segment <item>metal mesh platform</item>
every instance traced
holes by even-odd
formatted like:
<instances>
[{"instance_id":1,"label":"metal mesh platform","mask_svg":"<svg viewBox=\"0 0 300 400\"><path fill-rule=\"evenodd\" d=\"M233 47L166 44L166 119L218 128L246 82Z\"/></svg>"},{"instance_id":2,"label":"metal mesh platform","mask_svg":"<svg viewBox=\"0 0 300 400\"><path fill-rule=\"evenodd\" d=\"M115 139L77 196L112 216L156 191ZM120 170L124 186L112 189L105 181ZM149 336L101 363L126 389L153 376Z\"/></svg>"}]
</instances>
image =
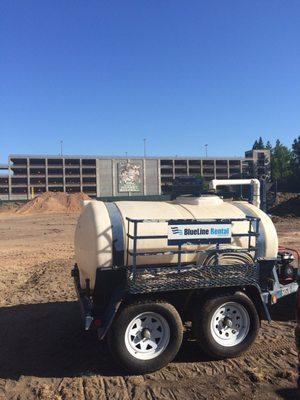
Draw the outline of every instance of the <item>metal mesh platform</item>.
<instances>
[{"instance_id":1,"label":"metal mesh platform","mask_svg":"<svg viewBox=\"0 0 300 400\"><path fill-rule=\"evenodd\" d=\"M257 285L259 278L259 266L256 264L251 265L239 264L234 265L198 266L191 265L183 266L178 270L178 266L154 267L148 267L138 268L133 272L129 270L127 276L127 285L130 293L141 293L165 291L193 289L215 287L237 286L246 285Z\"/></svg>"}]
</instances>

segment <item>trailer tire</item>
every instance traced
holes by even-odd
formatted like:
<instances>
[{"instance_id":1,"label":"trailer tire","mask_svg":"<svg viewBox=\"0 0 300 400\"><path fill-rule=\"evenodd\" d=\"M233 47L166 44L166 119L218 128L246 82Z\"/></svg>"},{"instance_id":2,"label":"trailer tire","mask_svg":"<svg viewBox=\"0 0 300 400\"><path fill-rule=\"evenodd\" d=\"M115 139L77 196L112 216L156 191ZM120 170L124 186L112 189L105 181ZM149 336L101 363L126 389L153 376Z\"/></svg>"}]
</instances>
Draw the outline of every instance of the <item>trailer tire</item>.
<instances>
[{"instance_id":1,"label":"trailer tire","mask_svg":"<svg viewBox=\"0 0 300 400\"><path fill-rule=\"evenodd\" d=\"M232 294L219 294L209 298L201 305L200 309L196 312L193 323L194 330L198 344L205 353L214 359L220 359L236 357L247 350L253 343L258 333L260 326L260 320L256 309L250 298L242 292L237 292Z\"/></svg>"},{"instance_id":2,"label":"trailer tire","mask_svg":"<svg viewBox=\"0 0 300 400\"><path fill-rule=\"evenodd\" d=\"M182 343L183 331L182 321L176 309L171 304L161 301L148 301L130 304L120 309L108 333L108 344L112 355L117 363L127 371L134 374L141 374L151 372L162 368L174 359Z\"/></svg>"}]
</instances>

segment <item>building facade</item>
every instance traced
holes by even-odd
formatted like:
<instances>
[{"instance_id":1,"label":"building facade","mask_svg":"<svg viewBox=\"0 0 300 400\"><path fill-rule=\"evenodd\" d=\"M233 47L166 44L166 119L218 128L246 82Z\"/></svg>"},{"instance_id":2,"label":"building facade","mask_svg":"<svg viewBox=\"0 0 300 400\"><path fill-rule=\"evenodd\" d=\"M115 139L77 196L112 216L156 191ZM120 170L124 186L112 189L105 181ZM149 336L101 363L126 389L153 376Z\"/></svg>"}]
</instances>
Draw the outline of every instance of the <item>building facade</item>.
<instances>
[{"instance_id":1,"label":"building facade","mask_svg":"<svg viewBox=\"0 0 300 400\"><path fill-rule=\"evenodd\" d=\"M222 179L248 177L268 178L270 171L270 150L252 150L245 153L245 157L133 157L83 156L18 155L9 155L7 164L0 164L0 200L20 200L32 198L36 194L48 191L61 191L70 193L83 192L92 197L115 197L140 195L145 196L168 194L171 190L173 179L180 176L202 176L206 182L215 178Z\"/></svg>"}]
</instances>

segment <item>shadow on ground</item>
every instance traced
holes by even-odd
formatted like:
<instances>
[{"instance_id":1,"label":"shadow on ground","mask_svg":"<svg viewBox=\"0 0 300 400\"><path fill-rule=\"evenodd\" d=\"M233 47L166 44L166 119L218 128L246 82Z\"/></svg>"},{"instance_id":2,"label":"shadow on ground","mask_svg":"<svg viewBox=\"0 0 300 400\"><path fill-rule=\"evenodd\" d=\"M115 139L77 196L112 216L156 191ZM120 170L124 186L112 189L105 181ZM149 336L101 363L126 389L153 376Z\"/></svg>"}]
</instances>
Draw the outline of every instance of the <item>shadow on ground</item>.
<instances>
[{"instance_id":1,"label":"shadow on ground","mask_svg":"<svg viewBox=\"0 0 300 400\"><path fill-rule=\"evenodd\" d=\"M300 399L300 392L295 388L290 388L286 389L279 389L276 393L284 400L295 400Z\"/></svg>"},{"instance_id":2,"label":"shadow on ground","mask_svg":"<svg viewBox=\"0 0 300 400\"><path fill-rule=\"evenodd\" d=\"M279 300L278 303L270 307L270 310L271 318L276 321L282 321L282 322L295 320L296 316L296 293L289 295Z\"/></svg>"},{"instance_id":3,"label":"shadow on ground","mask_svg":"<svg viewBox=\"0 0 300 400\"><path fill-rule=\"evenodd\" d=\"M105 341L99 342L94 332L85 333L82 329L78 302L54 302L52 303L21 305L0 308L0 319L1 323L0 336L0 378L7 379L18 379L21 375L47 377L73 377L88 373L94 373L104 375L124 375L124 371L120 370L111 358ZM175 361L179 362L207 361L194 342L184 342Z\"/></svg>"},{"instance_id":4,"label":"shadow on ground","mask_svg":"<svg viewBox=\"0 0 300 400\"><path fill-rule=\"evenodd\" d=\"M20 305L0 308L0 319L1 323L0 336L0 378L7 379L18 379L21 375L47 377L68 377L79 376L83 374L92 373L111 376L124 374L113 361L108 351L106 341L99 342L94 332L85 333L82 329L78 302L53 302L51 303ZM184 341L175 362L203 362L208 360L200 351L195 342ZM276 320L286 320L294 318L294 308L292 299L287 299L273 309L272 318Z\"/></svg>"},{"instance_id":5,"label":"shadow on ground","mask_svg":"<svg viewBox=\"0 0 300 400\"><path fill-rule=\"evenodd\" d=\"M88 371L96 371L102 374L114 374L118 371L113 371L113 364L109 359L105 344L99 344L95 336L82 330L78 302L52 302L54 303L20 305L11 307L1 308L0 313L1 328L0 333L0 378L16 379L21 375L30 375L46 377L55 377L76 376Z\"/></svg>"}]
</instances>

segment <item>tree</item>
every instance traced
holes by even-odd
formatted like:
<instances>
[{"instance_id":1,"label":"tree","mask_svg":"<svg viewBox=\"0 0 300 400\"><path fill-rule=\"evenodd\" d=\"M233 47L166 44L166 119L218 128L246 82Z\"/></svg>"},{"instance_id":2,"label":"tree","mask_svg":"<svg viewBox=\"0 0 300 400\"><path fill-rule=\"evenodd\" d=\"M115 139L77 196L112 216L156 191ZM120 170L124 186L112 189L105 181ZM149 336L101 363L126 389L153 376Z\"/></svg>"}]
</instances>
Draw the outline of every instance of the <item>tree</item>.
<instances>
[{"instance_id":1,"label":"tree","mask_svg":"<svg viewBox=\"0 0 300 400\"><path fill-rule=\"evenodd\" d=\"M262 137L259 137L259 140L255 140L255 141L252 148L254 150L261 150L265 149L264 143Z\"/></svg>"},{"instance_id":2,"label":"tree","mask_svg":"<svg viewBox=\"0 0 300 400\"><path fill-rule=\"evenodd\" d=\"M272 151L272 146L270 142L271 141L267 141L267 143L265 147L267 149L271 151Z\"/></svg>"},{"instance_id":3,"label":"tree","mask_svg":"<svg viewBox=\"0 0 300 400\"><path fill-rule=\"evenodd\" d=\"M291 168L292 180L293 186L295 190L300 190L300 136L294 140L294 141L292 145L292 153Z\"/></svg>"},{"instance_id":4,"label":"tree","mask_svg":"<svg viewBox=\"0 0 300 400\"><path fill-rule=\"evenodd\" d=\"M270 150L271 156L271 175L272 181L277 181L280 190L296 191L300 191L300 135L294 141L292 145L292 149L290 149L278 140L273 148L269 140L265 146L262 137L255 141L253 145L254 150L266 149Z\"/></svg>"},{"instance_id":5,"label":"tree","mask_svg":"<svg viewBox=\"0 0 300 400\"><path fill-rule=\"evenodd\" d=\"M264 143L262 137L260 137L258 143L258 148L259 150L263 150L265 148Z\"/></svg>"},{"instance_id":6,"label":"tree","mask_svg":"<svg viewBox=\"0 0 300 400\"><path fill-rule=\"evenodd\" d=\"M295 139L292 145L292 147L293 157L297 164L300 164L300 136L297 136L299 137Z\"/></svg>"},{"instance_id":7,"label":"tree","mask_svg":"<svg viewBox=\"0 0 300 400\"><path fill-rule=\"evenodd\" d=\"M275 146L272 151L271 158L271 172L272 180L276 180L280 183L284 184L290 178L291 174L291 165L292 155L290 150L277 139Z\"/></svg>"}]
</instances>

